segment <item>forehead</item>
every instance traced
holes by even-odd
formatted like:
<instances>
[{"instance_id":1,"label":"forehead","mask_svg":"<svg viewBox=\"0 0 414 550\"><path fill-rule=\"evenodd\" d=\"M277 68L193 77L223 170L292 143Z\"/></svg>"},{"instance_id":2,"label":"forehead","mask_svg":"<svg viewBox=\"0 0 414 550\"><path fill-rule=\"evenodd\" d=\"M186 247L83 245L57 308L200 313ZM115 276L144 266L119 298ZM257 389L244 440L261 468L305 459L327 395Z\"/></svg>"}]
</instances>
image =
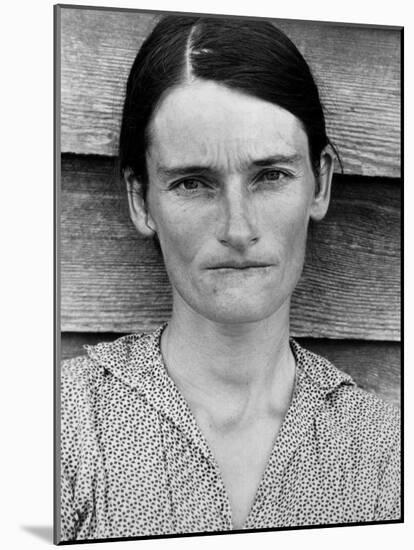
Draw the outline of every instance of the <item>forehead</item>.
<instances>
[{"instance_id":1,"label":"forehead","mask_svg":"<svg viewBox=\"0 0 414 550\"><path fill-rule=\"evenodd\" d=\"M150 143L148 153L150 160L161 163L193 164L208 165L218 169L237 169L257 158L275 155L300 155L305 161L309 157L307 136L299 120L286 110L271 103L239 92L209 81L197 81L171 90L163 100L155 113L149 128Z\"/></svg>"}]
</instances>

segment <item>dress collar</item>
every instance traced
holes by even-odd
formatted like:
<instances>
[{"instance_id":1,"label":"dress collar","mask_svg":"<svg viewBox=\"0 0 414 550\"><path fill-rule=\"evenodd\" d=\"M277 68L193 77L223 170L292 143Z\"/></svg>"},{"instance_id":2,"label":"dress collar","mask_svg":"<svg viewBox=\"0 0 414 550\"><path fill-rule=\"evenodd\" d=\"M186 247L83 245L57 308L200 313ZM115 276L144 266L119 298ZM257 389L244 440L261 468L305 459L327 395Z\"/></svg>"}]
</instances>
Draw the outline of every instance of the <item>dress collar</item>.
<instances>
[{"instance_id":1,"label":"dress collar","mask_svg":"<svg viewBox=\"0 0 414 550\"><path fill-rule=\"evenodd\" d=\"M186 401L168 373L162 357L160 345L161 334L168 323L165 323L149 334L132 334L118 339L111 343L106 342L93 346L85 346L89 357L98 365L108 371L124 384L140 393L157 412L170 418L178 428L185 431L187 436L193 441L197 441L204 455L214 461L208 445L202 434ZM286 417L287 425L293 418L297 426L303 423L304 428L316 407L323 403L325 397L341 385L354 385L352 378L336 368L327 360L301 347L295 340L291 339L290 344L296 360L296 374L295 389L291 405Z\"/></svg>"},{"instance_id":2,"label":"dress collar","mask_svg":"<svg viewBox=\"0 0 414 550\"><path fill-rule=\"evenodd\" d=\"M160 414L169 418L179 430L185 433L186 437L197 446L204 456L218 468L213 455L185 399L169 375L165 366L161 352L160 343L161 335L167 324L167 322L150 334L142 335L129 335L119 339L112 343L103 343L96 346L85 346L89 356L98 364L122 382L142 395L148 403L152 407Z\"/></svg>"},{"instance_id":3,"label":"dress collar","mask_svg":"<svg viewBox=\"0 0 414 550\"><path fill-rule=\"evenodd\" d=\"M168 323L164 323L151 333L145 334L133 334L122 337L112 342L107 342L92 346L84 346L88 354L97 364L104 368L129 387L139 389L146 386L146 382L149 377L160 381L165 378L170 379L162 357L160 346L161 335ZM310 379L316 390L326 395L330 393L342 384L354 384L352 378L332 365L328 360L301 347L292 337L290 344L296 360L297 371L302 371Z\"/></svg>"},{"instance_id":4,"label":"dress collar","mask_svg":"<svg viewBox=\"0 0 414 550\"><path fill-rule=\"evenodd\" d=\"M291 337L290 344L296 360L297 371L302 371L312 384L317 391L321 392L322 395L326 396L342 385L356 385L351 376L339 370L328 360L323 357L303 348Z\"/></svg>"},{"instance_id":5,"label":"dress collar","mask_svg":"<svg viewBox=\"0 0 414 550\"><path fill-rule=\"evenodd\" d=\"M167 324L166 322L151 333L145 334L131 334L120 338L112 342L106 342L91 346L84 346L89 357L106 370L125 384L133 389L138 388L150 376L159 370L165 369L162 360L160 345L160 341L161 335Z\"/></svg>"}]
</instances>

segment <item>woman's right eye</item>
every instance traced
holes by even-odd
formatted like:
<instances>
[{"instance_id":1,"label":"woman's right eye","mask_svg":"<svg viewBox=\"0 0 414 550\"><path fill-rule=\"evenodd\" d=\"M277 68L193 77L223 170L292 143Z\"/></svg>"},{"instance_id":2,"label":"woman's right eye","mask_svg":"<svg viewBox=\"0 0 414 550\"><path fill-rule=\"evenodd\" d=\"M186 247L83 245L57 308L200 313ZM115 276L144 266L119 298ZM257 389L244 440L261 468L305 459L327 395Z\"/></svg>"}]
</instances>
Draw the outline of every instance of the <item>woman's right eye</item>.
<instances>
[{"instance_id":1,"label":"woman's right eye","mask_svg":"<svg viewBox=\"0 0 414 550\"><path fill-rule=\"evenodd\" d=\"M192 178L187 178L189 179L182 180L176 183L172 187L173 189L186 194L190 194L202 191L205 191L209 189L208 185L202 181L198 179Z\"/></svg>"}]
</instances>

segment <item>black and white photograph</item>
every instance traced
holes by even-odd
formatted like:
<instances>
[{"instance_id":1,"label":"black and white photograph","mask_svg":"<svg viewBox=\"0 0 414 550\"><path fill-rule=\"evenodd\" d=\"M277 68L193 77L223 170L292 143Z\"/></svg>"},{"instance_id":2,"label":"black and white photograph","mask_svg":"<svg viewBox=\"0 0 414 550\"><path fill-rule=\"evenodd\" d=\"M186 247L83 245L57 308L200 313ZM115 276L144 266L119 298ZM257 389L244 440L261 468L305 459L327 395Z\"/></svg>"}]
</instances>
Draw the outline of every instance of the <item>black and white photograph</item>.
<instances>
[{"instance_id":1,"label":"black and white photograph","mask_svg":"<svg viewBox=\"0 0 414 550\"><path fill-rule=\"evenodd\" d=\"M401 430L401 339L402 67L403 27L389 25L178 12L171 12L62 4L54 6L55 60L56 207L55 490L54 544L370 525L403 522Z\"/></svg>"}]
</instances>

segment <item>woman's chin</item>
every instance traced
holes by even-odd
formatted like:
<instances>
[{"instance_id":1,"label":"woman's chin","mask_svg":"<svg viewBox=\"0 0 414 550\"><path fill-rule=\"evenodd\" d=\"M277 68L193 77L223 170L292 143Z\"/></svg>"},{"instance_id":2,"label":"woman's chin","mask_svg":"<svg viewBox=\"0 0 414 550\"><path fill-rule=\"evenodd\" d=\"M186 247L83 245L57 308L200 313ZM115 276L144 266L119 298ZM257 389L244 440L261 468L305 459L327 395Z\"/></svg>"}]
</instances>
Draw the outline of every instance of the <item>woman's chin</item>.
<instances>
[{"instance_id":1,"label":"woman's chin","mask_svg":"<svg viewBox=\"0 0 414 550\"><path fill-rule=\"evenodd\" d=\"M210 320L220 324L227 324L231 325L257 322L265 320L278 310L278 305L267 301L246 300L244 296L237 299L220 300L218 304L214 299L208 305L209 307L203 308L203 311L199 311L202 315Z\"/></svg>"}]
</instances>

